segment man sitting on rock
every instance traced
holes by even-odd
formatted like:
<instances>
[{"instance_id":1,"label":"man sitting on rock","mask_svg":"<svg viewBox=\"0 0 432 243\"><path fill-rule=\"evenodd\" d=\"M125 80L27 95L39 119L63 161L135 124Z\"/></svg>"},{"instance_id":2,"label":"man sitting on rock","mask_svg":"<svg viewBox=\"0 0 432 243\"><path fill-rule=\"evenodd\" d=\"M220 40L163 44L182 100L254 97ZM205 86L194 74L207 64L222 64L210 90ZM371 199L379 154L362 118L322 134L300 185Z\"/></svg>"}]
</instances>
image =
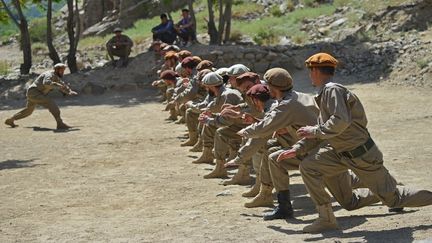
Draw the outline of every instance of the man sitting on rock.
<instances>
[{"instance_id":1,"label":"man sitting on rock","mask_svg":"<svg viewBox=\"0 0 432 243\"><path fill-rule=\"evenodd\" d=\"M165 14L161 14L160 16L161 22L162 23L156 26L152 29L153 36L153 40L159 40L165 43L169 44L173 44L173 43L176 39L177 35L175 30L174 27L173 21L168 19L167 15Z\"/></svg>"},{"instance_id":2,"label":"man sitting on rock","mask_svg":"<svg viewBox=\"0 0 432 243\"><path fill-rule=\"evenodd\" d=\"M186 47L188 47L193 44L192 43L192 42L195 38L195 33L194 26L195 24L192 18L189 14L189 10L187 9L183 9L182 12L182 19L175 25L175 29L177 32L178 36L182 39L183 43Z\"/></svg>"},{"instance_id":3,"label":"man sitting on rock","mask_svg":"<svg viewBox=\"0 0 432 243\"><path fill-rule=\"evenodd\" d=\"M106 44L107 51L110 58L114 66L126 66L128 62L128 58L130 54L132 46L133 46L133 41L127 36L122 34L122 29L120 28L115 28L114 30L115 36L110 39ZM117 63L114 59L114 56L120 57L119 61Z\"/></svg>"}]
</instances>

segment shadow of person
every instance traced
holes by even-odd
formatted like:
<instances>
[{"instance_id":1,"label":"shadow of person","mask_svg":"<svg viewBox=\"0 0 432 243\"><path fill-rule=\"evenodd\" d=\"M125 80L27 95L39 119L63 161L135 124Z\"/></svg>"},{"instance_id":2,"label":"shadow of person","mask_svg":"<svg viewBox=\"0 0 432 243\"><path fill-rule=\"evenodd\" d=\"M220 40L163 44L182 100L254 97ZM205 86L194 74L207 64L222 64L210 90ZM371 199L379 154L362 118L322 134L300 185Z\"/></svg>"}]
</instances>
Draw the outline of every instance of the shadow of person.
<instances>
[{"instance_id":1,"label":"shadow of person","mask_svg":"<svg viewBox=\"0 0 432 243\"><path fill-rule=\"evenodd\" d=\"M65 133L70 132L77 131L81 130L78 128L62 129L56 129L41 127L37 126L33 126L31 127L27 127L25 128L30 128L34 130L32 131L44 132L48 132L61 133Z\"/></svg>"},{"instance_id":2,"label":"shadow of person","mask_svg":"<svg viewBox=\"0 0 432 243\"><path fill-rule=\"evenodd\" d=\"M333 231L326 232L322 233L322 236L305 239L306 242L323 240L327 238L331 238L335 237L344 239L355 238L363 238L365 242L371 243L392 242L414 242L413 234L415 231L422 230L428 230L432 229L432 225L420 225L413 227L405 227L401 228L384 230L376 231L369 231L365 230L349 232Z\"/></svg>"},{"instance_id":3,"label":"shadow of person","mask_svg":"<svg viewBox=\"0 0 432 243\"><path fill-rule=\"evenodd\" d=\"M23 168L32 167L38 166L40 164L32 164L32 162L36 159L32 159L28 160L8 160L0 162L0 170L9 169Z\"/></svg>"}]
</instances>

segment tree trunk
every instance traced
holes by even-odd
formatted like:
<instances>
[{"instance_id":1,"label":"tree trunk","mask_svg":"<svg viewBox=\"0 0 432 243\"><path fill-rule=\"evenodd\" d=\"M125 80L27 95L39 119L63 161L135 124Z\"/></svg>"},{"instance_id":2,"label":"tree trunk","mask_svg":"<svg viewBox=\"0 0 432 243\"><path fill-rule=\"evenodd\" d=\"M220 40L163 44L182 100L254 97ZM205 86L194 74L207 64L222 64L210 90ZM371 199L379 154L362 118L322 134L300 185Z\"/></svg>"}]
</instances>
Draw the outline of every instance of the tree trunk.
<instances>
[{"instance_id":1,"label":"tree trunk","mask_svg":"<svg viewBox=\"0 0 432 243\"><path fill-rule=\"evenodd\" d=\"M74 0L67 0L68 15L67 20L67 30L69 41L69 51L67 57L67 63L71 73L74 73L78 71L76 60L76 45L74 27Z\"/></svg>"},{"instance_id":2,"label":"tree trunk","mask_svg":"<svg viewBox=\"0 0 432 243\"><path fill-rule=\"evenodd\" d=\"M217 44L220 45L221 45L223 37L223 35L225 27L225 20L223 8L224 7L223 2L223 0L219 0L219 18L218 35Z\"/></svg>"},{"instance_id":3,"label":"tree trunk","mask_svg":"<svg viewBox=\"0 0 432 243\"><path fill-rule=\"evenodd\" d=\"M209 15L208 28L208 33L210 36L210 44L214 45L217 44L218 38L218 31L217 31L214 19L213 5L213 1L211 0L207 0L208 6Z\"/></svg>"},{"instance_id":4,"label":"tree trunk","mask_svg":"<svg viewBox=\"0 0 432 243\"><path fill-rule=\"evenodd\" d=\"M226 43L229 41L230 37L231 28L232 10L232 0L226 0L225 16L226 27L225 28L224 43Z\"/></svg>"},{"instance_id":5,"label":"tree trunk","mask_svg":"<svg viewBox=\"0 0 432 243\"><path fill-rule=\"evenodd\" d=\"M79 10L78 0L75 0L75 9L76 13L75 14L76 22L76 26L75 43L75 50L77 50L80 37L81 31L81 22Z\"/></svg>"},{"instance_id":6,"label":"tree trunk","mask_svg":"<svg viewBox=\"0 0 432 243\"><path fill-rule=\"evenodd\" d=\"M21 48L23 52L23 64L20 65L20 73L23 74L29 74L32 65L31 44L30 36L28 28L28 24L26 19L22 11L20 1L18 0L14 0L13 3L17 11L19 19L20 39Z\"/></svg>"},{"instance_id":7,"label":"tree trunk","mask_svg":"<svg viewBox=\"0 0 432 243\"><path fill-rule=\"evenodd\" d=\"M195 34L196 32L197 26L196 17L194 11L193 4L193 0L188 0L188 6L191 16L192 20L194 24L193 26L194 32Z\"/></svg>"},{"instance_id":8,"label":"tree trunk","mask_svg":"<svg viewBox=\"0 0 432 243\"><path fill-rule=\"evenodd\" d=\"M60 63L61 62L58 54L53 44L52 27L52 0L48 0L47 13L47 44L49 52L49 57L50 57L54 64Z\"/></svg>"}]
</instances>

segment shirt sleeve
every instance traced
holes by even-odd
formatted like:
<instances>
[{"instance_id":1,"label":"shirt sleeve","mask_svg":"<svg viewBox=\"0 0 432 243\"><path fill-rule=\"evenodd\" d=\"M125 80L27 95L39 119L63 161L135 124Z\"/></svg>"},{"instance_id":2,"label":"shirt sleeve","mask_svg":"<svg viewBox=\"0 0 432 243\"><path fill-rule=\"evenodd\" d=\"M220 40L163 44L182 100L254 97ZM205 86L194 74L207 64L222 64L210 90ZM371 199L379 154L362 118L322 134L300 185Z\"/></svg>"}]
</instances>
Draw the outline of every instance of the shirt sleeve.
<instances>
[{"instance_id":1,"label":"shirt sleeve","mask_svg":"<svg viewBox=\"0 0 432 243\"><path fill-rule=\"evenodd\" d=\"M343 89L336 87L331 87L325 91L323 99L325 99L323 103L327 105L325 107L330 115L329 119L323 123L315 126L315 137L321 139L328 139L336 136L340 134L350 125L352 121L351 116L351 112L347 104L346 93Z\"/></svg>"}]
</instances>

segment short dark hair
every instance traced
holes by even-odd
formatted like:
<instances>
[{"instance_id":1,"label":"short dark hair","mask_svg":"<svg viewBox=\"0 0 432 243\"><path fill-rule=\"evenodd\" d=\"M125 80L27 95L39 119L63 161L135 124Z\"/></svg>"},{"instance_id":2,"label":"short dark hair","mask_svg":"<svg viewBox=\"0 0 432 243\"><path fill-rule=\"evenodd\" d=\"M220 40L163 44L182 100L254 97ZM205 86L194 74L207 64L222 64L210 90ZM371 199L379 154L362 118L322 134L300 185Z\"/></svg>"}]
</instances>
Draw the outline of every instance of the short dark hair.
<instances>
[{"instance_id":1,"label":"short dark hair","mask_svg":"<svg viewBox=\"0 0 432 243\"><path fill-rule=\"evenodd\" d=\"M161 19L166 18L168 18L166 14L164 13L160 15L160 17Z\"/></svg>"},{"instance_id":2,"label":"short dark hair","mask_svg":"<svg viewBox=\"0 0 432 243\"><path fill-rule=\"evenodd\" d=\"M228 75L224 75L222 76L223 80L223 83L226 84L227 84L229 80L229 76Z\"/></svg>"},{"instance_id":3,"label":"short dark hair","mask_svg":"<svg viewBox=\"0 0 432 243\"><path fill-rule=\"evenodd\" d=\"M182 12L189 12L189 9L182 9Z\"/></svg>"},{"instance_id":4,"label":"short dark hair","mask_svg":"<svg viewBox=\"0 0 432 243\"><path fill-rule=\"evenodd\" d=\"M312 67L318 69L321 73L325 75L329 75L334 76L335 72L335 68L333 67L329 67L326 66L322 67Z\"/></svg>"}]
</instances>

